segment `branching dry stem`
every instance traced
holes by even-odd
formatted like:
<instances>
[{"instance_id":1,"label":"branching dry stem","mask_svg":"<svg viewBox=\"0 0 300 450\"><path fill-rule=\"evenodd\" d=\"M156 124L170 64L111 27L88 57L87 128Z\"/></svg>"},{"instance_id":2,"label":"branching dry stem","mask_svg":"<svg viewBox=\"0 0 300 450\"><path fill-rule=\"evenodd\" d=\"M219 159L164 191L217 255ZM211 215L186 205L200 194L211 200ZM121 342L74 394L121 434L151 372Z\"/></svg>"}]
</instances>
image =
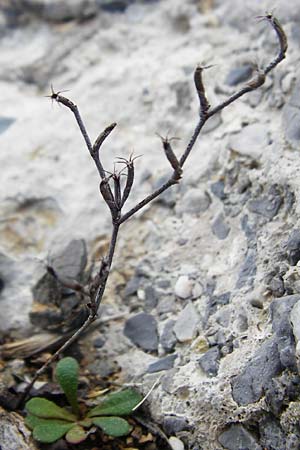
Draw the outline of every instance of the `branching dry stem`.
<instances>
[{"instance_id":1,"label":"branching dry stem","mask_svg":"<svg viewBox=\"0 0 300 450\"><path fill-rule=\"evenodd\" d=\"M122 193L120 181L120 173L107 177L100 156L100 147L116 126L116 122L110 125L98 136L93 146L76 104L59 93L52 90L50 98L65 106L72 111L90 154L94 161L101 179L100 192L110 211L112 220L112 233L108 253L103 259L98 273L89 287L84 289L84 293L89 292L90 301L88 305L90 309L90 313L87 319L81 326L46 362L35 374L19 402L23 403L34 383L63 352L84 333L87 328L96 320L108 279L115 251L119 229L121 225L141 209L168 189L179 182L184 164L193 148L204 125L209 119L247 93L259 88L265 81L266 75L272 70L285 58L287 49L287 38L278 20L270 13L261 18L268 22L274 30L279 42L279 52L275 59L263 70L257 70L253 78L238 91L220 104L212 108L207 98L202 76L203 72L207 67L197 66L194 75L194 81L200 104L200 118L189 142L179 159L175 155L168 139L162 138L162 142L165 154L173 170L169 180L156 190L141 201L127 212L122 215L122 208L132 189L134 178L134 159L127 160L120 158L125 164L127 172L127 181ZM109 185L113 181L113 188Z\"/></svg>"}]
</instances>

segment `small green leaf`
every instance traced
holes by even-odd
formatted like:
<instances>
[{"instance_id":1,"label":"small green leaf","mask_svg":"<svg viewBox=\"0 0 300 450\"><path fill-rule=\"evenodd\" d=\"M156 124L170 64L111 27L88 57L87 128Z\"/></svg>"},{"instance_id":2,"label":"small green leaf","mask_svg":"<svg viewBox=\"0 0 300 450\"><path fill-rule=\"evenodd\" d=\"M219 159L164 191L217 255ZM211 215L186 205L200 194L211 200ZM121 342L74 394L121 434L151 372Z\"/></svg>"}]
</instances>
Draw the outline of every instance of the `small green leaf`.
<instances>
[{"instance_id":1,"label":"small green leaf","mask_svg":"<svg viewBox=\"0 0 300 450\"><path fill-rule=\"evenodd\" d=\"M106 415L119 416L129 415L132 411L135 406L141 401L143 397L136 391L132 389L127 389L122 391L110 394L105 397L100 404L91 410L88 415L89 417Z\"/></svg>"},{"instance_id":2,"label":"small green leaf","mask_svg":"<svg viewBox=\"0 0 300 450\"><path fill-rule=\"evenodd\" d=\"M74 413L78 414L79 408L77 397L78 382L79 366L77 362L74 358L70 357L66 357L59 361L56 367L56 375L57 379L65 394L69 402L72 407Z\"/></svg>"},{"instance_id":3,"label":"small green leaf","mask_svg":"<svg viewBox=\"0 0 300 450\"><path fill-rule=\"evenodd\" d=\"M65 437L66 441L72 444L77 444L85 440L87 436L87 434L84 429L80 426L78 425L76 425L68 431Z\"/></svg>"},{"instance_id":4,"label":"small green leaf","mask_svg":"<svg viewBox=\"0 0 300 450\"><path fill-rule=\"evenodd\" d=\"M42 418L52 418L61 419L69 421L76 421L76 417L72 414L63 408L61 408L54 403L46 399L39 397L37 397L30 400L26 403L26 409L29 413Z\"/></svg>"},{"instance_id":5,"label":"small green leaf","mask_svg":"<svg viewBox=\"0 0 300 450\"><path fill-rule=\"evenodd\" d=\"M45 443L52 443L56 441L65 435L71 428L76 425L73 423L63 423L65 424L49 421L49 423L40 424L34 427L33 434L34 439L40 442Z\"/></svg>"},{"instance_id":6,"label":"small green leaf","mask_svg":"<svg viewBox=\"0 0 300 450\"><path fill-rule=\"evenodd\" d=\"M82 427L89 428L92 426L92 422L91 419L87 418L84 419L79 421L78 420L78 424L82 426Z\"/></svg>"},{"instance_id":7,"label":"small green leaf","mask_svg":"<svg viewBox=\"0 0 300 450\"><path fill-rule=\"evenodd\" d=\"M69 425L69 422L63 420L55 419L51 419L41 418L30 414L25 418L25 422L26 426L32 430L37 426L40 425L52 423L50 424L62 424Z\"/></svg>"},{"instance_id":8,"label":"small green leaf","mask_svg":"<svg viewBox=\"0 0 300 450\"><path fill-rule=\"evenodd\" d=\"M92 420L93 424L97 426L102 429L103 432L108 435L115 437L123 436L129 434L132 429L132 428L126 420L122 418L118 417L94 417Z\"/></svg>"}]
</instances>

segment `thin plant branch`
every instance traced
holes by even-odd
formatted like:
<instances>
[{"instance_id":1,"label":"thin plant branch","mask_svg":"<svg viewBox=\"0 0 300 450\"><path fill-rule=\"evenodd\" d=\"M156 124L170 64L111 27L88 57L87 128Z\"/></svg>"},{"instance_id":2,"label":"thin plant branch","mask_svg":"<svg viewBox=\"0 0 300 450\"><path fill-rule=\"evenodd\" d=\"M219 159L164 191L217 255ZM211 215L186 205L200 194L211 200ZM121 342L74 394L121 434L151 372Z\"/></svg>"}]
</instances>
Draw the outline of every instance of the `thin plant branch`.
<instances>
[{"instance_id":1,"label":"thin plant branch","mask_svg":"<svg viewBox=\"0 0 300 450\"><path fill-rule=\"evenodd\" d=\"M202 78L203 71L209 67L198 66L195 71L194 76L195 87L199 98L200 108L200 117L189 142L178 160L167 137L162 139L163 148L167 159L173 171L168 181L133 207L127 212L122 215L122 209L132 190L134 179L134 157L129 159L119 158L120 162L125 163L127 170L127 180L122 192L120 177L121 173L114 172L108 177L101 161L99 152L104 140L108 137L115 127L115 123L108 126L98 137L93 146L90 139L77 107L72 101L61 95L61 92L52 92L50 98L70 109L74 115L89 152L95 163L101 179L100 186L100 191L103 198L110 210L112 222L112 233L108 253L102 260L99 270L92 282L88 287L89 297L89 315L81 326L46 362L36 373L23 395L21 402L24 401L34 383L46 370L72 343L76 341L97 318L102 299L104 294L114 255L120 226L137 212L172 186L180 181L183 166L194 146L205 123L216 114L247 93L253 91L263 85L267 74L272 70L285 58L288 45L286 36L278 20L272 14L267 14L262 18L269 23L274 30L279 42L279 53L264 70L257 70L253 78L238 91L220 104L212 108L209 103ZM88 292L85 287L83 293ZM82 292L82 288L76 287Z\"/></svg>"}]
</instances>

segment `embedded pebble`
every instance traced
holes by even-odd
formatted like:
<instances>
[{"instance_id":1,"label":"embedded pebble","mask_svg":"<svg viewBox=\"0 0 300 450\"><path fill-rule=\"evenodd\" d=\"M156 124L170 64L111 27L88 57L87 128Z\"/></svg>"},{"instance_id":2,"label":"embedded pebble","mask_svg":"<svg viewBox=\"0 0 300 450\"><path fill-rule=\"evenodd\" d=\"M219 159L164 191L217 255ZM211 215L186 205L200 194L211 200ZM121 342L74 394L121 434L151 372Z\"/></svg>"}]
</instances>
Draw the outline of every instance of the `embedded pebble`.
<instances>
[{"instance_id":1,"label":"embedded pebble","mask_svg":"<svg viewBox=\"0 0 300 450\"><path fill-rule=\"evenodd\" d=\"M68 277L76 280L80 279L86 266L87 262L87 253L86 244L83 239L79 239L70 241L66 247L61 251L50 256L50 264L53 268L60 276L64 277Z\"/></svg>"},{"instance_id":2,"label":"embedded pebble","mask_svg":"<svg viewBox=\"0 0 300 450\"><path fill-rule=\"evenodd\" d=\"M258 450L262 450L262 448L257 442L255 438L243 425L239 424L231 424L227 430L220 434L218 439L220 443L225 449L230 450L240 450L245 449Z\"/></svg>"},{"instance_id":3,"label":"embedded pebble","mask_svg":"<svg viewBox=\"0 0 300 450\"><path fill-rule=\"evenodd\" d=\"M300 82L298 79L294 87L291 95L287 102L284 106L282 112L282 125L286 140L295 148L298 148L300 139L300 129L299 125L300 119L300 101L299 96Z\"/></svg>"},{"instance_id":4,"label":"embedded pebble","mask_svg":"<svg viewBox=\"0 0 300 450\"><path fill-rule=\"evenodd\" d=\"M15 121L15 119L14 118L6 117L0 117L0 134L4 133Z\"/></svg>"},{"instance_id":5,"label":"embedded pebble","mask_svg":"<svg viewBox=\"0 0 300 450\"><path fill-rule=\"evenodd\" d=\"M186 299L192 296L193 283L189 278L189 277L185 275L181 275L178 279L175 285L174 290L176 296L182 299Z\"/></svg>"},{"instance_id":6,"label":"embedded pebble","mask_svg":"<svg viewBox=\"0 0 300 450\"><path fill-rule=\"evenodd\" d=\"M288 261L293 267L297 264L300 259L300 230L298 229L294 229L289 236L288 240L285 246Z\"/></svg>"},{"instance_id":7,"label":"embedded pebble","mask_svg":"<svg viewBox=\"0 0 300 450\"><path fill-rule=\"evenodd\" d=\"M199 215L204 212L209 208L211 201L210 197L207 192L199 188L190 188L183 196L178 202L175 208L177 214L188 214Z\"/></svg>"},{"instance_id":8,"label":"embedded pebble","mask_svg":"<svg viewBox=\"0 0 300 450\"><path fill-rule=\"evenodd\" d=\"M216 346L209 349L203 356L202 355L198 361L200 366L205 373L211 377L215 377L218 373L220 357L220 352L219 348Z\"/></svg>"},{"instance_id":9,"label":"embedded pebble","mask_svg":"<svg viewBox=\"0 0 300 450\"><path fill-rule=\"evenodd\" d=\"M176 437L173 436L169 438L169 443L172 449L175 450L184 450L184 445L182 441Z\"/></svg>"},{"instance_id":10,"label":"embedded pebble","mask_svg":"<svg viewBox=\"0 0 300 450\"><path fill-rule=\"evenodd\" d=\"M263 395L265 390L275 377L282 371L282 367L276 339L274 337L265 341L252 358L247 364L243 371L232 380L232 395L234 400L240 405L246 405L257 402Z\"/></svg>"},{"instance_id":11,"label":"embedded pebble","mask_svg":"<svg viewBox=\"0 0 300 450\"><path fill-rule=\"evenodd\" d=\"M222 213L220 214L219 214L212 224L212 229L213 233L218 239L222 240L226 239L230 231L230 229L229 225L225 222L223 213Z\"/></svg>"},{"instance_id":12,"label":"embedded pebble","mask_svg":"<svg viewBox=\"0 0 300 450\"><path fill-rule=\"evenodd\" d=\"M163 420L163 428L166 434L169 435L175 434L181 431L189 429L189 425L187 421L184 417L172 416L165 416Z\"/></svg>"},{"instance_id":13,"label":"embedded pebble","mask_svg":"<svg viewBox=\"0 0 300 450\"><path fill-rule=\"evenodd\" d=\"M173 331L175 323L175 321L171 319L167 321L163 329L162 333L160 337L160 343L166 352L170 352L174 350L176 343L177 342L176 337Z\"/></svg>"},{"instance_id":14,"label":"embedded pebble","mask_svg":"<svg viewBox=\"0 0 300 450\"><path fill-rule=\"evenodd\" d=\"M226 84L230 86L235 86L240 83L250 79L252 75L253 71L253 66L251 65L242 65L244 66L234 68L230 70L225 81Z\"/></svg>"},{"instance_id":15,"label":"embedded pebble","mask_svg":"<svg viewBox=\"0 0 300 450\"><path fill-rule=\"evenodd\" d=\"M243 155L250 156L254 158L260 158L260 157L269 143L269 136L268 127L263 124L258 123L246 126L238 133L231 135L229 139L229 147L233 150Z\"/></svg>"},{"instance_id":16,"label":"embedded pebble","mask_svg":"<svg viewBox=\"0 0 300 450\"><path fill-rule=\"evenodd\" d=\"M247 254L241 267L236 285L237 286L235 287L239 289L245 285L252 285L256 274L257 269L256 264L256 253L253 249L249 249Z\"/></svg>"},{"instance_id":17,"label":"embedded pebble","mask_svg":"<svg viewBox=\"0 0 300 450\"><path fill-rule=\"evenodd\" d=\"M146 313L139 313L126 321L124 328L124 332L125 336L131 340L135 345L141 348L146 351L156 351L158 347L158 341L157 326L155 318L151 315Z\"/></svg>"},{"instance_id":18,"label":"embedded pebble","mask_svg":"<svg viewBox=\"0 0 300 450\"><path fill-rule=\"evenodd\" d=\"M265 217L270 220L274 218L277 214L283 202L283 199L279 190L277 186L273 184L270 188L267 195L260 196L258 199L254 199L250 201L248 205L248 209L252 212Z\"/></svg>"},{"instance_id":19,"label":"embedded pebble","mask_svg":"<svg viewBox=\"0 0 300 450\"><path fill-rule=\"evenodd\" d=\"M293 333L297 343L300 341L300 301L298 301L293 307L290 314L290 318L292 325L293 329Z\"/></svg>"},{"instance_id":20,"label":"embedded pebble","mask_svg":"<svg viewBox=\"0 0 300 450\"><path fill-rule=\"evenodd\" d=\"M176 360L177 356L177 354L172 354L158 360L150 364L147 369L147 373L154 373L173 368L175 360Z\"/></svg>"},{"instance_id":21,"label":"embedded pebble","mask_svg":"<svg viewBox=\"0 0 300 450\"><path fill-rule=\"evenodd\" d=\"M179 342L187 342L193 339L196 335L199 322L199 316L197 311L193 303L188 303L185 307L180 313L174 327L174 332Z\"/></svg>"}]
</instances>

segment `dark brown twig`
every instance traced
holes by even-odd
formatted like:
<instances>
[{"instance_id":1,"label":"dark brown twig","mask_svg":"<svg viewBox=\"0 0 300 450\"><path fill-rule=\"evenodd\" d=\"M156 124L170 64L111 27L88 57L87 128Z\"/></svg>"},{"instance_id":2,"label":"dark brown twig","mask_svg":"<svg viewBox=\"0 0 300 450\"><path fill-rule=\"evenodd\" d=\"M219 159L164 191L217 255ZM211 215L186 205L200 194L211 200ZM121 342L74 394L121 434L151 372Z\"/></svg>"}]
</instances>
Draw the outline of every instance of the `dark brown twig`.
<instances>
[{"instance_id":1,"label":"dark brown twig","mask_svg":"<svg viewBox=\"0 0 300 450\"><path fill-rule=\"evenodd\" d=\"M191 152L200 133L207 120L247 93L259 88L264 82L266 75L280 63L285 57L288 45L286 36L278 20L268 13L264 18L273 28L279 41L279 53L271 63L263 70L257 70L252 80L229 98L213 108L211 108L207 99L202 76L203 67L197 67L194 76L195 85L200 103L200 118L189 142L179 160L174 153L170 144L170 140L162 138L163 145L166 156L172 167L173 172L168 181L133 207L126 214L121 215L121 210L131 191L134 178L134 170L133 159L120 161L126 164L127 172L127 180L122 195L120 183L120 174L113 173L110 177L114 180L114 194L110 187L108 178L100 160L99 151L103 142L115 127L115 123L109 126L101 133L92 147L91 142L76 105L70 100L62 96L60 91L56 93L52 90L50 98L70 109L74 115L90 154L94 160L101 178L100 191L111 212L113 229L108 252L102 263L98 273L89 289L90 301L89 305L90 313L85 322L52 356L36 373L20 401L25 399L34 383L40 375L44 373L53 361L76 340L78 339L97 317L98 312L103 296L110 271L115 251L118 234L120 226L137 212L172 186L178 183L181 177L183 165Z\"/></svg>"}]
</instances>

